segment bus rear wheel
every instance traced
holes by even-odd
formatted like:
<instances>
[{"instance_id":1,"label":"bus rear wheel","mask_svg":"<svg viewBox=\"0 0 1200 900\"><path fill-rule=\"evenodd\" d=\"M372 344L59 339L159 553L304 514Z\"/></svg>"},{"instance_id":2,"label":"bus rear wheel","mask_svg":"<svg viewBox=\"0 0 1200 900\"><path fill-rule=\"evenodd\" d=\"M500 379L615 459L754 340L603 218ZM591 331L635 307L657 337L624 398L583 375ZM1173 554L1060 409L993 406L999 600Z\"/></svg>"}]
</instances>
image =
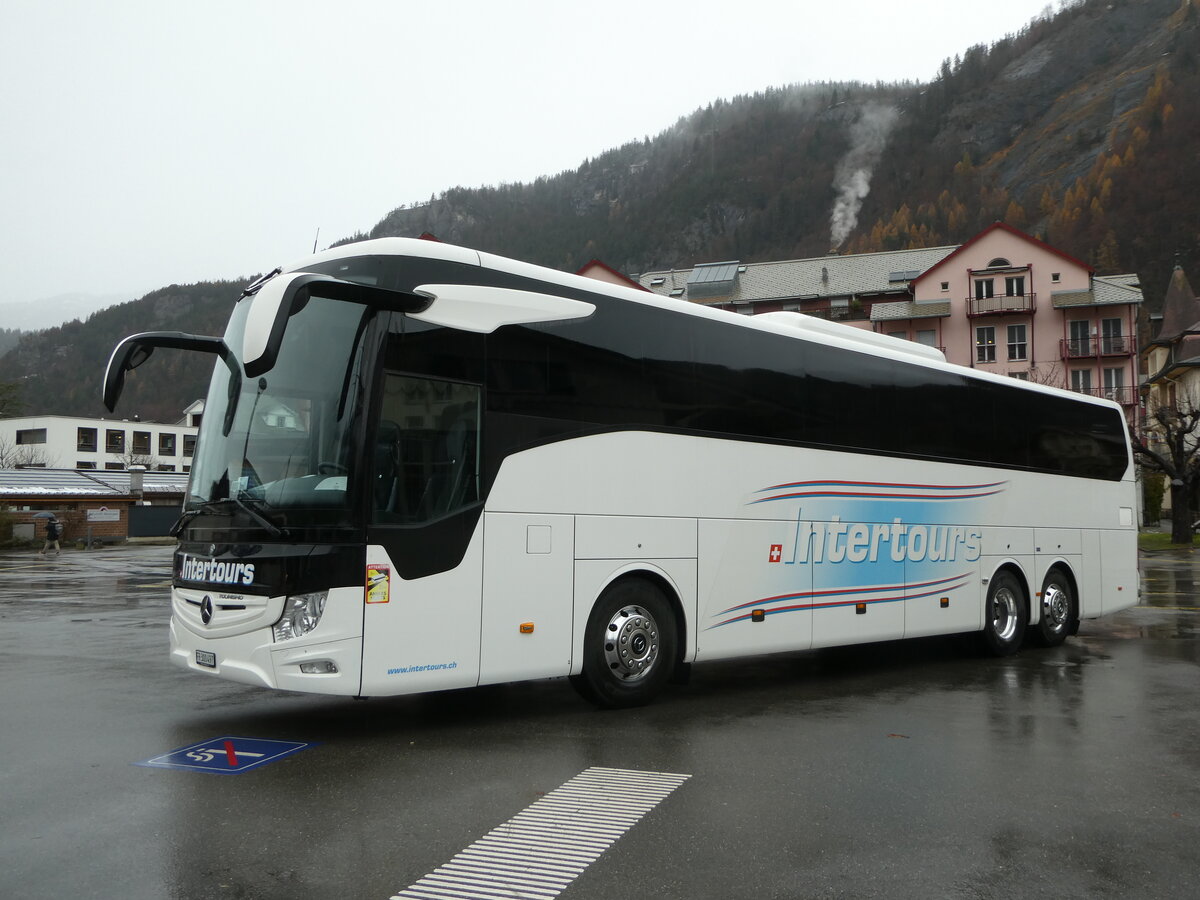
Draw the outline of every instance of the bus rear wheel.
<instances>
[{"instance_id":1,"label":"bus rear wheel","mask_svg":"<svg viewBox=\"0 0 1200 900\"><path fill-rule=\"evenodd\" d=\"M646 704L660 691L673 672L677 655L677 640L675 616L671 603L659 588L642 578L626 578L613 584L602 593L590 614L584 637L582 673L571 678L574 687L585 697L598 705L609 708L627 708Z\"/></svg>"},{"instance_id":2,"label":"bus rear wheel","mask_svg":"<svg viewBox=\"0 0 1200 900\"><path fill-rule=\"evenodd\" d=\"M1070 582L1063 571L1056 567L1048 572L1042 586L1039 622L1033 627L1031 636L1036 644L1043 647L1052 647L1061 645L1069 634L1074 633L1078 623L1078 609Z\"/></svg>"},{"instance_id":3,"label":"bus rear wheel","mask_svg":"<svg viewBox=\"0 0 1200 900\"><path fill-rule=\"evenodd\" d=\"M1018 580L1011 572L1003 571L993 577L989 586L985 608L985 619L981 642L986 653L996 656L1006 656L1015 653L1020 647L1025 633L1028 614L1023 591Z\"/></svg>"}]
</instances>

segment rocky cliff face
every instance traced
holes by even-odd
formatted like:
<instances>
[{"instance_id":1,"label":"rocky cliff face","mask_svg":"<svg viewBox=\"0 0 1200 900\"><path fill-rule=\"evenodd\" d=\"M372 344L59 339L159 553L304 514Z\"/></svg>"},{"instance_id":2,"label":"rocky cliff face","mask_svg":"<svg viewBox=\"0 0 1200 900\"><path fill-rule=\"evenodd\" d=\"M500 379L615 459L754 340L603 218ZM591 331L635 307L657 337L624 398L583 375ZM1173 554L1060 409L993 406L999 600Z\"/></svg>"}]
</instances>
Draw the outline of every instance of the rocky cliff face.
<instances>
[{"instance_id":1,"label":"rocky cliff face","mask_svg":"<svg viewBox=\"0 0 1200 900\"><path fill-rule=\"evenodd\" d=\"M1049 33L1014 58L986 85L971 91L954 105L938 141L970 149L977 159L991 161L998 183L1017 195L1050 182L1065 190L1086 173L1100 150L1129 135L1134 124L1130 115L1143 101L1157 74L1181 41L1195 38L1195 32L1173 21L1181 5L1173 0L1158 2L1087 4L1075 12L1068 26Z\"/></svg>"}]
</instances>

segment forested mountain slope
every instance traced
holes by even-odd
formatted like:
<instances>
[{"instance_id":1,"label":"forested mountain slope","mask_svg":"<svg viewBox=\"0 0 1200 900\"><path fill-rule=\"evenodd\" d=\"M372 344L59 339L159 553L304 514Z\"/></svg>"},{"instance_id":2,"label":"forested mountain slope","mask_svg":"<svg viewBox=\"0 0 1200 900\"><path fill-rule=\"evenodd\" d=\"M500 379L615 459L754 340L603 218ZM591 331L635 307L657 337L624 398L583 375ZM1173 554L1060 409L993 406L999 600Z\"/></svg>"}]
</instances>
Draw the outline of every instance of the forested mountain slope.
<instances>
[{"instance_id":1,"label":"forested mountain slope","mask_svg":"<svg viewBox=\"0 0 1200 900\"><path fill-rule=\"evenodd\" d=\"M368 236L435 234L440 238L570 270L597 256L621 271L636 272L728 259L747 261L820 255L832 249L863 251L959 243L998 219L1035 233L1105 271L1139 271L1152 299L1160 295L1177 251L1199 262L1197 220L1200 132L1200 5L1194 0L1089 0L946 64L931 85L806 85L771 90L700 109L654 139L633 143L586 161L580 168L525 185L449 190L427 203L393 210Z\"/></svg>"},{"instance_id":2,"label":"forested mountain slope","mask_svg":"<svg viewBox=\"0 0 1200 900\"><path fill-rule=\"evenodd\" d=\"M233 304L248 279L165 287L142 298L94 313L85 321L76 320L59 327L24 335L18 345L0 358L0 382L20 383L24 414L109 416L100 399L104 369L115 344L127 335L147 331L181 331L204 334L222 334ZM145 365L130 374L116 417L171 422L181 418L184 407L206 394L214 357L160 349Z\"/></svg>"}]
</instances>

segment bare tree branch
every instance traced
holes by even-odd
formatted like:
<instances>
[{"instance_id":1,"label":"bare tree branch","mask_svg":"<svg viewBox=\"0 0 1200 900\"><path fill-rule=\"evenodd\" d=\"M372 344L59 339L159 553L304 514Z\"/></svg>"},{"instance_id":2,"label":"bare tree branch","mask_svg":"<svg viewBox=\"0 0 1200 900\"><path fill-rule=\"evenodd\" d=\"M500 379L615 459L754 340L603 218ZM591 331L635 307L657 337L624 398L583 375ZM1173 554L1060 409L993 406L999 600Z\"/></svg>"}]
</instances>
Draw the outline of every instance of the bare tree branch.
<instances>
[{"instance_id":1,"label":"bare tree branch","mask_svg":"<svg viewBox=\"0 0 1200 900\"><path fill-rule=\"evenodd\" d=\"M1133 450L1148 471L1161 473L1169 479L1172 514L1172 540L1176 543L1190 543L1194 516L1192 512L1193 501L1200 478L1200 402L1190 390L1177 390L1174 406L1161 406L1151 412L1144 421L1144 436L1131 435Z\"/></svg>"},{"instance_id":2,"label":"bare tree branch","mask_svg":"<svg viewBox=\"0 0 1200 900\"><path fill-rule=\"evenodd\" d=\"M0 468L43 467L52 467L57 461L50 458L44 448L36 445L18 444L14 445L4 438L0 438Z\"/></svg>"}]
</instances>

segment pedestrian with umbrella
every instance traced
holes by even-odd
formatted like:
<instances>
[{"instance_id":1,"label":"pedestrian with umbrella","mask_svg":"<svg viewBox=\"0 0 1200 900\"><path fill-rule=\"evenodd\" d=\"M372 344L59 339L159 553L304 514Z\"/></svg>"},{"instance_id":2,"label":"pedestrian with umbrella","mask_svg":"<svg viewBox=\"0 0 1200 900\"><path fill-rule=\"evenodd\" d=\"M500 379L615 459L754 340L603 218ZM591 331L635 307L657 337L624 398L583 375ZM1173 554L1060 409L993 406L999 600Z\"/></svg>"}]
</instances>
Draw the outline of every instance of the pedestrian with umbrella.
<instances>
[{"instance_id":1,"label":"pedestrian with umbrella","mask_svg":"<svg viewBox=\"0 0 1200 900\"><path fill-rule=\"evenodd\" d=\"M45 555L53 544L56 557L60 552L60 546L59 542L62 532L61 526L54 513L50 512L42 512L34 515L34 518L44 518L47 520L45 526L46 531L45 542L40 554Z\"/></svg>"}]
</instances>

